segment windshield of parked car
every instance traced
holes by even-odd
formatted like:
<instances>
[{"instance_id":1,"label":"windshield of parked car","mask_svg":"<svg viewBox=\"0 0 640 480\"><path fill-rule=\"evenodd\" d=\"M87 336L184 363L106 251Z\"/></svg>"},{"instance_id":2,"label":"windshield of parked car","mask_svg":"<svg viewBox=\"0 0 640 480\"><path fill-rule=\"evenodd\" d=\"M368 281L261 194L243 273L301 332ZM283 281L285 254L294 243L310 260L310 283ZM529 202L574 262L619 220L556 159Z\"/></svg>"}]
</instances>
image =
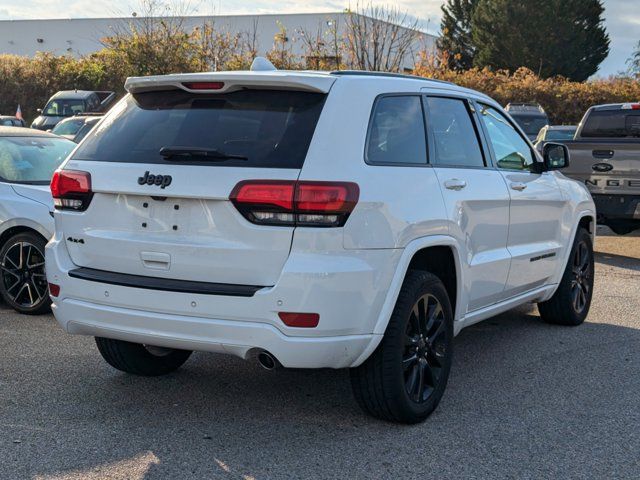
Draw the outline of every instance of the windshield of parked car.
<instances>
[{"instance_id":1,"label":"windshield of parked car","mask_svg":"<svg viewBox=\"0 0 640 480\"><path fill-rule=\"evenodd\" d=\"M620 109L616 110L595 110L591 112L587 118L580 136L584 137L613 138L640 137L640 111L636 110L629 110Z\"/></svg>"},{"instance_id":2,"label":"windshield of parked car","mask_svg":"<svg viewBox=\"0 0 640 480\"><path fill-rule=\"evenodd\" d=\"M181 90L142 92L129 96L111 110L97 128L93 130L74 154L74 160L107 161L129 163L165 163L169 161L179 161L183 164L202 164L214 166L231 166L273 168L302 168L325 98L325 94L295 91L259 90L243 90L219 94L191 93ZM186 155L166 155L166 150L190 150ZM210 151L207 155L193 152Z\"/></svg>"},{"instance_id":3,"label":"windshield of parked car","mask_svg":"<svg viewBox=\"0 0 640 480\"><path fill-rule=\"evenodd\" d=\"M15 183L48 184L54 172L75 146L74 142L61 138L37 137L0 137L0 181Z\"/></svg>"},{"instance_id":4,"label":"windshield of parked car","mask_svg":"<svg viewBox=\"0 0 640 480\"><path fill-rule=\"evenodd\" d=\"M75 135L80 129L84 123L84 119L75 119L71 120L64 120L59 123L52 129L52 133L59 135Z\"/></svg>"},{"instance_id":5,"label":"windshield of parked car","mask_svg":"<svg viewBox=\"0 0 640 480\"><path fill-rule=\"evenodd\" d=\"M85 111L85 104L83 100L77 99L56 99L50 101L46 106L42 114L46 116L72 116Z\"/></svg>"},{"instance_id":6,"label":"windshield of parked car","mask_svg":"<svg viewBox=\"0 0 640 480\"><path fill-rule=\"evenodd\" d=\"M545 140L552 141L572 140L575 134L576 128L571 129L553 130L548 130L546 133Z\"/></svg>"},{"instance_id":7,"label":"windshield of parked car","mask_svg":"<svg viewBox=\"0 0 640 480\"><path fill-rule=\"evenodd\" d=\"M512 114L512 118L515 120L525 133L526 135L533 136L537 136L541 129L548 124L548 120L544 117L526 115L522 115Z\"/></svg>"}]
</instances>

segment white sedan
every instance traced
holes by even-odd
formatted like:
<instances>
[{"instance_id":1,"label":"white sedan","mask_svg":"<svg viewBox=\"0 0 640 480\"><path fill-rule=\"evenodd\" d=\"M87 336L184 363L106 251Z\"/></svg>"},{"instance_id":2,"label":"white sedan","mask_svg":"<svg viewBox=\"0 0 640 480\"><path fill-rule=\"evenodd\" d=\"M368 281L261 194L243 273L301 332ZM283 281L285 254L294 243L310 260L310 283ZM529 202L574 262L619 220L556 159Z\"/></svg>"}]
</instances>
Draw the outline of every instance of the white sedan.
<instances>
[{"instance_id":1,"label":"white sedan","mask_svg":"<svg viewBox=\"0 0 640 480\"><path fill-rule=\"evenodd\" d=\"M29 314L45 313L50 307L44 264L44 246L55 230L52 216L53 206L49 185L52 174L75 146L73 142L52 134L32 129L12 127L0 127L0 294L6 303L19 312Z\"/></svg>"}]
</instances>

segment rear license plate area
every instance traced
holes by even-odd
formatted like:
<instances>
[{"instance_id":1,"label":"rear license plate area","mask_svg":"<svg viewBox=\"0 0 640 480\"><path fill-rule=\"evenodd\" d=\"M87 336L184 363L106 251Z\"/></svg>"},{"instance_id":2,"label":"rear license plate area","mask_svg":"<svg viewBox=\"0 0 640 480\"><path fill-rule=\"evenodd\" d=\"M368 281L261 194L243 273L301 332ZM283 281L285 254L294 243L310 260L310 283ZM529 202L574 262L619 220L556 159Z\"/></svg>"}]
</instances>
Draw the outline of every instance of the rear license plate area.
<instances>
[{"instance_id":1,"label":"rear license plate area","mask_svg":"<svg viewBox=\"0 0 640 480\"><path fill-rule=\"evenodd\" d=\"M189 227L189 216L186 210L186 201L181 199L162 197L149 197L141 199L141 210L143 213L143 218L140 225L143 230L154 232L187 231Z\"/></svg>"}]
</instances>

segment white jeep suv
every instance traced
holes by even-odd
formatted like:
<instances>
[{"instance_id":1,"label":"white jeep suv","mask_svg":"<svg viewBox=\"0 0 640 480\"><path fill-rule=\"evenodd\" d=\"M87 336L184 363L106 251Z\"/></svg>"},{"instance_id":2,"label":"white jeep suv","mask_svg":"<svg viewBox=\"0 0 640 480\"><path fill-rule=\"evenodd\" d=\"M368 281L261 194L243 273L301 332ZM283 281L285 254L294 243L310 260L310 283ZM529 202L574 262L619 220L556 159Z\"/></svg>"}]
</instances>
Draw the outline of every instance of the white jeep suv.
<instances>
[{"instance_id":1,"label":"white jeep suv","mask_svg":"<svg viewBox=\"0 0 640 480\"><path fill-rule=\"evenodd\" d=\"M380 418L409 423L421 421L433 411L444 393L452 358L453 338L462 328L527 302L537 302L543 320L568 325L581 324L589 311L593 282L594 204L585 187L555 171L569 161L565 146L547 143L542 161L523 133L497 103L483 94L443 82L399 75L357 72L292 72L262 71L189 74L127 79L127 95L71 155L52 180L56 231L46 250L47 274L55 316L66 332L94 336L104 360L119 370L140 375L162 375L180 368L194 349L258 359L264 367L349 368L356 399L365 411Z\"/></svg>"}]
</instances>

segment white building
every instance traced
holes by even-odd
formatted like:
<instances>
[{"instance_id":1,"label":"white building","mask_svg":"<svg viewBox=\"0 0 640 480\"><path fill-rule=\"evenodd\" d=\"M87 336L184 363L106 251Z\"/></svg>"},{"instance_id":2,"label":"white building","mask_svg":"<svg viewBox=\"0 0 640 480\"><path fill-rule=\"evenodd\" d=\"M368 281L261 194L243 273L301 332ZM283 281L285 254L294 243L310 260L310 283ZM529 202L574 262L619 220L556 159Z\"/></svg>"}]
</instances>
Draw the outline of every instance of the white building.
<instances>
[{"instance_id":1,"label":"white building","mask_svg":"<svg viewBox=\"0 0 640 480\"><path fill-rule=\"evenodd\" d=\"M32 56L39 52L48 52L60 55L67 54L78 56L92 53L102 48L101 39L123 30L132 22L143 22L144 18L121 18L44 19L40 20L0 20L0 53ZM335 13L235 15L197 16L184 17L184 30L190 31L206 23L215 22L215 29L232 33L251 32L255 34L259 54L263 54L270 50L274 43L274 37L283 26L287 33L287 41L291 42L291 51L297 55L304 55L305 47L300 37L305 34L315 38L320 35L328 41L333 29L343 34L347 19L348 13L340 12ZM436 36L425 33L421 33L403 62L403 68L408 69L413 67L416 53L423 48L434 49Z\"/></svg>"}]
</instances>

